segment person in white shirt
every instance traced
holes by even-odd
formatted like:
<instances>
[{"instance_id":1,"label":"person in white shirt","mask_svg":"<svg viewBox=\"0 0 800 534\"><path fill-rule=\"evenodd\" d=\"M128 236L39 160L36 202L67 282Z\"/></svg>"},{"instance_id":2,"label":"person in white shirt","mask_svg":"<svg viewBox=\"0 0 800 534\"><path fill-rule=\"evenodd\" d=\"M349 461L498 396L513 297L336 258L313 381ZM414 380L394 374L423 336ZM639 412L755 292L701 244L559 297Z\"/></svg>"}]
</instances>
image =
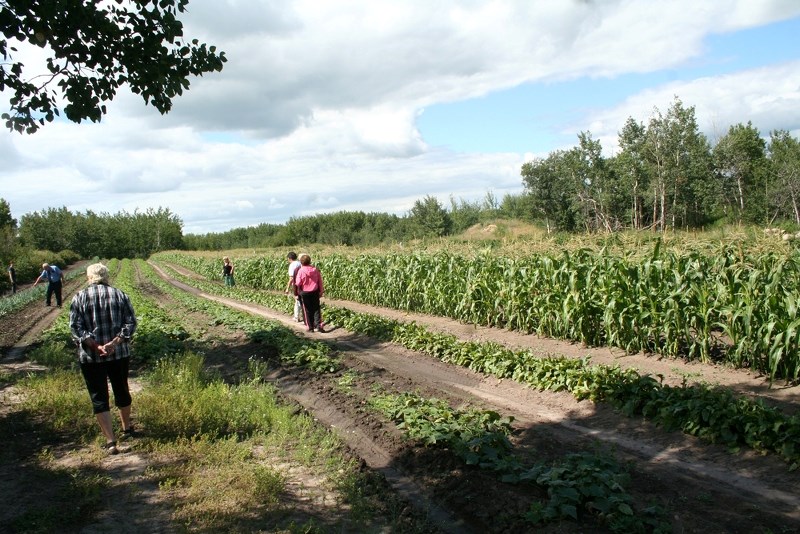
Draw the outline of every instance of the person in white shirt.
<instances>
[{"instance_id":1,"label":"person in white shirt","mask_svg":"<svg viewBox=\"0 0 800 534\"><path fill-rule=\"evenodd\" d=\"M289 277L285 291L285 293L294 299L294 304L293 317L296 322L303 322L302 308L299 296L295 290L295 278L297 271L301 266L296 253L291 250L287 255L287 261L289 262L288 273L288 277Z\"/></svg>"}]
</instances>

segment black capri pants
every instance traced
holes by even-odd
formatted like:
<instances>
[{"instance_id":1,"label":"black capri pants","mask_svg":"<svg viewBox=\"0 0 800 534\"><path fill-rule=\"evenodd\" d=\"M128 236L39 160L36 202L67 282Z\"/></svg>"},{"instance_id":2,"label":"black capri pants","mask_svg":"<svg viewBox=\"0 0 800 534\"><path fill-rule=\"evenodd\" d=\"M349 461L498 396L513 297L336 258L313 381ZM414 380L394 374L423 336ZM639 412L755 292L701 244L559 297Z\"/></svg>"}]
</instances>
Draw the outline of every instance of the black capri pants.
<instances>
[{"instance_id":1,"label":"black capri pants","mask_svg":"<svg viewBox=\"0 0 800 534\"><path fill-rule=\"evenodd\" d=\"M104 361L96 363L81 363L80 367L91 399L94 414L110 411L108 383L110 381L114 396L116 408L124 408L131 405L132 399L129 390L128 381L129 357L114 360Z\"/></svg>"}]
</instances>

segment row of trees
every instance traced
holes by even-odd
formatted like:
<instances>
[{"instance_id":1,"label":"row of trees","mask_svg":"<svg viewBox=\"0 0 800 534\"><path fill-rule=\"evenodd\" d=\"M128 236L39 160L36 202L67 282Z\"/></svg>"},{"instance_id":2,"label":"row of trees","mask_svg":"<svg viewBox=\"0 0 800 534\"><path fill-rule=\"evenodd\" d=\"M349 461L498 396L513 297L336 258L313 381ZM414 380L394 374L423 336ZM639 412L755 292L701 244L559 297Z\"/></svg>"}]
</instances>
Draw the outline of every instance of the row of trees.
<instances>
[{"instance_id":1,"label":"row of trees","mask_svg":"<svg viewBox=\"0 0 800 534\"><path fill-rule=\"evenodd\" d=\"M18 223L11 215L10 206L5 199L0 198L0 260L5 266L14 261L20 282L30 281L34 275L38 273L43 262L50 262L63 265L65 261L73 262L75 258L145 258L158 251L181 248L183 244L182 221L168 209L161 208L132 213L98 214L91 211L84 213L72 213L65 207L48 209L23 215ZM0 290L7 290L10 284L5 274L0 280Z\"/></svg>"},{"instance_id":2,"label":"row of trees","mask_svg":"<svg viewBox=\"0 0 800 534\"><path fill-rule=\"evenodd\" d=\"M209 250L286 246L314 243L337 245L374 245L389 241L403 241L416 238L436 237L459 232L482 220L503 214L490 193L483 202L451 201L451 210L446 210L436 198L429 196L417 201L406 217L383 213L341 212L293 218L284 224L263 224L253 227L236 228L226 232L183 236L181 219L164 207L143 212L108 214L91 212L73 213L65 207L48 209L23 215L18 225L12 217L8 203L0 198L0 257L4 263L23 256L25 250L59 251L70 250L82 257L138 257L145 258L158 251L172 249Z\"/></svg>"},{"instance_id":3,"label":"row of trees","mask_svg":"<svg viewBox=\"0 0 800 534\"><path fill-rule=\"evenodd\" d=\"M699 227L721 220L732 223L772 224L776 221L791 221L800 225L800 142L784 130L772 131L768 144L751 123L735 125L712 147L706 137L699 131L693 107L685 107L677 97L665 115L657 109L647 124L629 118L618 135L619 153L609 158L603 157L601 144L588 131L578 134L579 145L569 150L558 150L522 165L523 184L532 210L530 215L550 229L565 230L611 231L624 228L654 228L658 230Z\"/></svg>"},{"instance_id":4,"label":"row of trees","mask_svg":"<svg viewBox=\"0 0 800 534\"><path fill-rule=\"evenodd\" d=\"M48 209L23 215L18 226L16 220L11 218L9 204L0 198L0 235L4 236L0 252L4 260L9 261L22 248L54 251L71 250L85 258L93 257L144 258L159 250L182 248L182 220L167 208L149 209L143 212L109 214L105 213L98 214L91 211L83 213L72 213L65 207Z\"/></svg>"},{"instance_id":5,"label":"row of trees","mask_svg":"<svg viewBox=\"0 0 800 534\"><path fill-rule=\"evenodd\" d=\"M429 237L438 237L459 233L476 224L498 218L523 218L526 211L530 212L530 204L523 195L507 195L500 204L491 192L483 200L471 202L451 198L448 210L434 197L430 196L417 200L407 215L401 216L383 213L341 212L292 218L284 224L262 224L254 227L238 228L226 232L183 236L184 249L193 250L223 250L228 249L291 246L308 243L339 245L371 246L387 242L398 242Z\"/></svg>"}]
</instances>

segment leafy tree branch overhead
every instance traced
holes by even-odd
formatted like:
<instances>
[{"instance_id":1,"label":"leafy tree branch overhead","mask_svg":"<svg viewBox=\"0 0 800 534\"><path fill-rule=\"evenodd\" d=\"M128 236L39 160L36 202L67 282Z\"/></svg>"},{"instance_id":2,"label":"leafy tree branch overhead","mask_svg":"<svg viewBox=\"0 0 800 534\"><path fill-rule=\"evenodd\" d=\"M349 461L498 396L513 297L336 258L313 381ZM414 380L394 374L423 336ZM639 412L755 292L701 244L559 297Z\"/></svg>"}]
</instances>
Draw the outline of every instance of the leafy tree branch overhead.
<instances>
[{"instance_id":1,"label":"leafy tree branch overhead","mask_svg":"<svg viewBox=\"0 0 800 534\"><path fill-rule=\"evenodd\" d=\"M188 0L0 0L0 26L3 36L0 42L0 92L8 93L10 108L2 117L8 130L23 133L34 133L47 122L51 122L62 112L71 121L79 123L86 119L98 123L106 112L106 103L114 98L119 87L126 85L164 115L171 110L172 99L190 88L189 77L221 70L226 60L225 53L196 39L186 40L178 15L186 11ZM26 65L18 59L20 50L31 45L45 49L48 54L44 65Z\"/></svg>"}]
</instances>

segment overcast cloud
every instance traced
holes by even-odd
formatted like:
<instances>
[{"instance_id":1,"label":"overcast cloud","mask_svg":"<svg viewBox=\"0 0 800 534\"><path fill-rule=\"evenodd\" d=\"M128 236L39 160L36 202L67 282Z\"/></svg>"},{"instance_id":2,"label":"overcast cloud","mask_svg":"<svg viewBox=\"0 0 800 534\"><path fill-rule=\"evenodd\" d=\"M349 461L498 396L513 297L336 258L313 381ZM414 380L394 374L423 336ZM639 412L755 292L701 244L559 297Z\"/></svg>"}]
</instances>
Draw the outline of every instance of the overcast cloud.
<instances>
[{"instance_id":1,"label":"overcast cloud","mask_svg":"<svg viewBox=\"0 0 800 534\"><path fill-rule=\"evenodd\" d=\"M415 200L432 194L448 205L449 198L480 199L490 190L497 196L521 191L520 167L524 161L562 147L544 144L520 150L462 151L455 149L460 131L454 127L451 142L432 144L418 127L418 117L431 107L454 102L480 102L513 87L653 73L691 67L701 74L617 95L613 105L597 106L588 90L583 101L563 105L586 111L561 123L526 125L575 134L589 129L612 154L618 131L630 115L645 123L656 106L665 112L675 96L695 107L700 126L713 142L733 124L750 120L765 134L780 127L800 134L800 56L775 62L764 56L756 66L722 74L702 73L710 37L800 17L800 1L683 1L465 1L458 2L193 0L184 19L186 34L223 49L229 59L223 71L193 80L190 91L174 101L173 111L166 117L143 105L140 97L121 92L100 124L49 124L32 137L0 132L0 196L10 203L14 217L52 207L110 213L166 207L183 219L185 233L205 233L268 222L282 223L292 216L343 210L407 212Z\"/></svg>"}]
</instances>

